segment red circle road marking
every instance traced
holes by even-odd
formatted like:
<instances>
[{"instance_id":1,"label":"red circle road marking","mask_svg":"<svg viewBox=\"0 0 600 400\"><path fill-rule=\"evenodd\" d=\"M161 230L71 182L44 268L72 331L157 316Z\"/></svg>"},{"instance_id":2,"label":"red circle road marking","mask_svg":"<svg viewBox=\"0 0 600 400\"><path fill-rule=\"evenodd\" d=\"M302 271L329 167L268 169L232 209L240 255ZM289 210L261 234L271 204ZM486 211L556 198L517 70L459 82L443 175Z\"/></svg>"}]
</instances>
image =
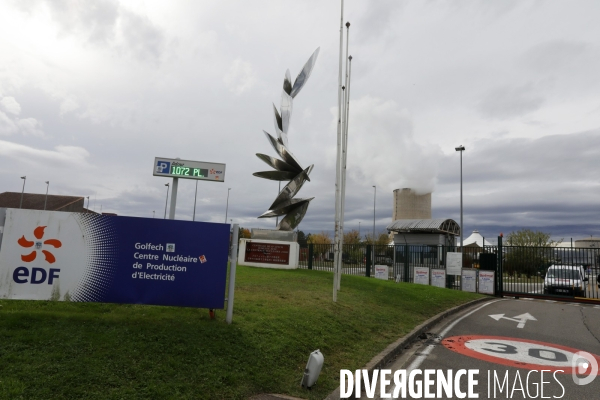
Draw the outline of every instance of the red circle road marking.
<instances>
[{"instance_id":1,"label":"red circle road marking","mask_svg":"<svg viewBox=\"0 0 600 400\"><path fill-rule=\"evenodd\" d=\"M534 370L549 370L553 372L557 371L566 374L570 374L574 371L571 365L571 358L562 363L566 365L551 365L560 363L554 362L540 363L526 362L518 359L530 359L533 357L522 357L510 355L510 357L495 356L474 349L478 343L483 341L508 346L512 343L514 347L523 348L536 348L532 345L537 345L543 351L554 349L568 356L581 351L577 349L565 346L544 342L526 339L497 336L471 335L465 335L445 338L442 343L447 349L463 355L489 362L513 367ZM600 357L594 354L592 355L600 366Z\"/></svg>"}]
</instances>

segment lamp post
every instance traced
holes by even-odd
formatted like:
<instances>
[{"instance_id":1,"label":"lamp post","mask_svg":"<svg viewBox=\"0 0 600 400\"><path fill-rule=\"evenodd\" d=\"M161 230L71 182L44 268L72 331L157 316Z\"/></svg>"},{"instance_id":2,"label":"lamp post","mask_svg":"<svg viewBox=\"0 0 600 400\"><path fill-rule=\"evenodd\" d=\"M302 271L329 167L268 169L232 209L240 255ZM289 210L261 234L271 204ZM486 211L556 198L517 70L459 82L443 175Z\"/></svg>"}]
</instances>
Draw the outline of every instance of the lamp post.
<instances>
[{"instance_id":1,"label":"lamp post","mask_svg":"<svg viewBox=\"0 0 600 400\"><path fill-rule=\"evenodd\" d=\"M45 181L45 182L47 185L47 189L46 193L44 206L44 210L46 210L47 200L49 185L49 181Z\"/></svg>"},{"instance_id":2,"label":"lamp post","mask_svg":"<svg viewBox=\"0 0 600 400\"><path fill-rule=\"evenodd\" d=\"M22 207L24 191L25 184L26 180L26 176L22 176L21 179L23 179L23 186L20 202L20 208L19 206L20 210Z\"/></svg>"},{"instance_id":3,"label":"lamp post","mask_svg":"<svg viewBox=\"0 0 600 400\"><path fill-rule=\"evenodd\" d=\"M165 204L164 219L166 219L166 215L168 199L169 189L169 183L166 183L165 186L167 187L166 198Z\"/></svg>"},{"instance_id":4,"label":"lamp post","mask_svg":"<svg viewBox=\"0 0 600 400\"><path fill-rule=\"evenodd\" d=\"M373 250L372 254L373 260L373 266L375 262L375 229L376 209L376 187L377 186L373 185L374 191L374 208L373 227Z\"/></svg>"},{"instance_id":5,"label":"lamp post","mask_svg":"<svg viewBox=\"0 0 600 400\"><path fill-rule=\"evenodd\" d=\"M88 200L86 209L89 211L89 196L87 196L87 202Z\"/></svg>"},{"instance_id":6,"label":"lamp post","mask_svg":"<svg viewBox=\"0 0 600 400\"><path fill-rule=\"evenodd\" d=\"M462 155L464 150L465 152L465 147L461 145L460 146L455 148L456 151L460 152L460 231L461 239L460 244L461 252L463 252L463 191L462 168Z\"/></svg>"},{"instance_id":7,"label":"lamp post","mask_svg":"<svg viewBox=\"0 0 600 400\"><path fill-rule=\"evenodd\" d=\"M228 212L228 203L229 195L231 188L228 188L227 197L226 208L226 212L224 224L225 222L226 224Z\"/></svg>"},{"instance_id":8,"label":"lamp post","mask_svg":"<svg viewBox=\"0 0 600 400\"><path fill-rule=\"evenodd\" d=\"M358 228L359 242L361 237L360 234L360 228L361 230L360 226L361 222L359 220L359 230Z\"/></svg>"}]
</instances>

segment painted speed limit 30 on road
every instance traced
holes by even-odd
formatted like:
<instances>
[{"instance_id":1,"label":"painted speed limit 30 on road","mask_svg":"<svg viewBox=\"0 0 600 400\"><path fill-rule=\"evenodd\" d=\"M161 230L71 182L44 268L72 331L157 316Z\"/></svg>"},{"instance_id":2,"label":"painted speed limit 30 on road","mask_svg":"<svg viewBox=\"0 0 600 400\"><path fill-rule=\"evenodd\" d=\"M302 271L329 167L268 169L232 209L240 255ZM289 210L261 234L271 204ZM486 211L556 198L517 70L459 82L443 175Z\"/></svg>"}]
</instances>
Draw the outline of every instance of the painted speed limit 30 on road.
<instances>
[{"instance_id":1,"label":"painted speed limit 30 on road","mask_svg":"<svg viewBox=\"0 0 600 400\"><path fill-rule=\"evenodd\" d=\"M545 370L551 372L558 372L566 374L598 375L598 367L600 363L600 357L580 350L564 346L532 340L497 336L472 335L454 336L442 340L442 344L448 349L463 355L498 364L532 370Z\"/></svg>"},{"instance_id":2,"label":"painted speed limit 30 on road","mask_svg":"<svg viewBox=\"0 0 600 400\"><path fill-rule=\"evenodd\" d=\"M398 398L469 398L492 399L537 399L544 398L567 399L600 399L600 306L554 302L548 302L541 300L491 299L487 302L474 306L433 327L421 341L387 367L391 370L390 376L400 378L391 387L403 389L402 376L407 376L407 393L405 397L403 390L398 390ZM446 395L446 386L451 379L453 395ZM415 382L421 379L411 393L411 376Z\"/></svg>"}]
</instances>

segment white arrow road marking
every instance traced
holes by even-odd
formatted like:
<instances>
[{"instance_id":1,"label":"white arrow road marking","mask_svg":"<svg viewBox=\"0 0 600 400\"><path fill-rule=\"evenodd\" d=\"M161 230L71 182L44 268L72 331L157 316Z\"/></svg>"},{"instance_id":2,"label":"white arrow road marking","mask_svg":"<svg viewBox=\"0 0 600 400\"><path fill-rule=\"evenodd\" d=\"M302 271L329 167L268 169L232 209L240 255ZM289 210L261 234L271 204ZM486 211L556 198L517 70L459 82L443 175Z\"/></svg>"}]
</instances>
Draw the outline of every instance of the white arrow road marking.
<instances>
[{"instance_id":1,"label":"white arrow road marking","mask_svg":"<svg viewBox=\"0 0 600 400\"><path fill-rule=\"evenodd\" d=\"M525 313L511 318L507 317L503 316L506 314L499 314L489 315L489 316L497 321L501 320L499 319L504 319L516 322L518 322L517 328L524 328L525 325L528 320L537 321L537 319L530 314L529 313Z\"/></svg>"}]
</instances>

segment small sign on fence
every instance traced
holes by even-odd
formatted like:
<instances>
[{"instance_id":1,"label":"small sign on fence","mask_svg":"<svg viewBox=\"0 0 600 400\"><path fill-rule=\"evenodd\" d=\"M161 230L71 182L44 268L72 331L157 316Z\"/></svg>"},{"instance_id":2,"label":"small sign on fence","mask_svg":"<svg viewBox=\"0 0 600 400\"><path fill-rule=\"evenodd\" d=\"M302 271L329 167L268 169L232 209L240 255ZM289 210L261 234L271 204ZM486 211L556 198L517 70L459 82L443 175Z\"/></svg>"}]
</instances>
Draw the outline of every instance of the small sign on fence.
<instances>
[{"instance_id":1,"label":"small sign on fence","mask_svg":"<svg viewBox=\"0 0 600 400\"><path fill-rule=\"evenodd\" d=\"M461 280L461 287L462 291L471 292L476 292L477 276L477 269L462 269Z\"/></svg>"},{"instance_id":2,"label":"small sign on fence","mask_svg":"<svg viewBox=\"0 0 600 400\"><path fill-rule=\"evenodd\" d=\"M462 267L462 253L454 252L447 252L447 260L446 273L449 275L456 275L460 276Z\"/></svg>"},{"instance_id":3,"label":"small sign on fence","mask_svg":"<svg viewBox=\"0 0 600 400\"><path fill-rule=\"evenodd\" d=\"M414 267L414 283L426 285L429 285L429 268L427 267Z\"/></svg>"},{"instance_id":4,"label":"small sign on fence","mask_svg":"<svg viewBox=\"0 0 600 400\"><path fill-rule=\"evenodd\" d=\"M479 270L479 293L486 294L494 295L494 285L495 271L489 271Z\"/></svg>"},{"instance_id":5,"label":"small sign on fence","mask_svg":"<svg viewBox=\"0 0 600 400\"><path fill-rule=\"evenodd\" d=\"M432 269L431 272L431 285L437 287L445 288L446 286L446 271L443 269Z\"/></svg>"},{"instance_id":6,"label":"small sign on fence","mask_svg":"<svg viewBox=\"0 0 600 400\"><path fill-rule=\"evenodd\" d=\"M389 273L388 266L384 265L375 265L375 278L379 279L388 280L389 278Z\"/></svg>"}]
</instances>

